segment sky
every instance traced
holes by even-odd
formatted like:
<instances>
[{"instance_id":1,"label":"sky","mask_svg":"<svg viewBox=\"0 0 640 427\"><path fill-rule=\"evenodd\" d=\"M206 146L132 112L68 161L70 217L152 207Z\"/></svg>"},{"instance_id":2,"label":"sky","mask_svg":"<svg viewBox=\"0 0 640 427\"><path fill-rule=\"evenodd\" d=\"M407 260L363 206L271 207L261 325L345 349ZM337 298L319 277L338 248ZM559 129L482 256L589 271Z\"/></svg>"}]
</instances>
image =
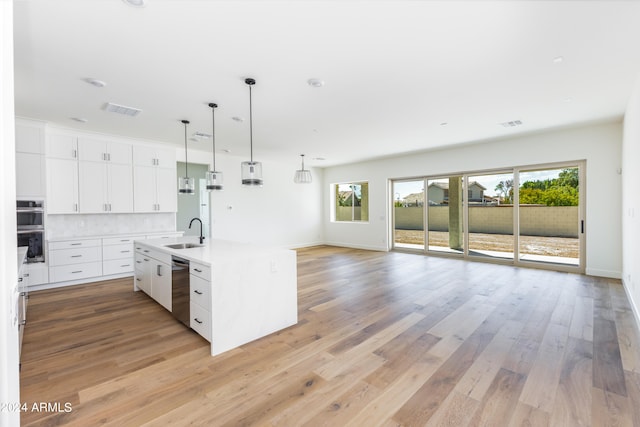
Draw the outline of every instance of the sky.
<instances>
[{"instance_id":1,"label":"sky","mask_svg":"<svg viewBox=\"0 0 640 427\"><path fill-rule=\"evenodd\" d=\"M486 188L485 195L490 196L497 196L495 189L499 182L503 180L512 179L513 173L507 173L503 174L479 175L469 174L469 181L475 181ZM394 200L401 199L412 193L418 193L422 191L424 187L424 180L415 181L395 182L393 190ZM560 172L563 168L559 169L538 170L530 171L522 171L520 175L521 182L550 179L557 178ZM442 179L435 179L436 182L448 182L447 178Z\"/></svg>"}]
</instances>

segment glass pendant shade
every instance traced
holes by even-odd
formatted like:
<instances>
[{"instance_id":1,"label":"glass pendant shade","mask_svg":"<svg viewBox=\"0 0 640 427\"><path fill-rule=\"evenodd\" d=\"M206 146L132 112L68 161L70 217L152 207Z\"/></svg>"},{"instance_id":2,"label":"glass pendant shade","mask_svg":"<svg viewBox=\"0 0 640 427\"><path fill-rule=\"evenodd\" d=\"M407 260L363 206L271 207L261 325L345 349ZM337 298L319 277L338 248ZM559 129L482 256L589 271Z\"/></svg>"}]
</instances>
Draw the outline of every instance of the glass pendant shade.
<instances>
[{"instance_id":1,"label":"glass pendant shade","mask_svg":"<svg viewBox=\"0 0 640 427\"><path fill-rule=\"evenodd\" d=\"M262 171L262 165L260 162L250 161L246 161L241 163L241 168L242 184L246 186L263 186Z\"/></svg>"},{"instance_id":2,"label":"glass pendant shade","mask_svg":"<svg viewBox=\"0 0 640 427\"><path fill-rule=\"evenodd\" d=\"M208 103L209 107L211 107L212 111L212 166L213 170L206 172L206 189L209 191L219 191L223 190L223 173L216 170L216 157L215 134L215 109L218 105L214 103Z\"/></svg>"},{"instance_id":3,"label":"glass pendant shade","mask_svg":"<svg viewBox=\"0 0 640 427\"><path fill-rule=\"evenodd\" d=\"M305 154L301 155L302 161L302 166L300 170L296 170L294 177L294 183L303 184L311 183L312 181L312 176L310 171L305 169L304 164L304 155Z\"/></svg>"},{"instance_id":4,"label":"glass pendant shade","mask_svg":"<svg viewBox=\"0 0 640 427\"><path fill-rule=\"evenodd\" d=\"M185 150L185 177L178 177L178 192L181 194L195 194L195 179L188 176L188 169L187 146L187 126L190 122L187 120L181 120L184 125L185 134L184 138Z\"/></svg>"},{"instance_id":5,"label":"glass pendant shade","mask_svg":"<svg viewBox=\"0 0 640 427\"><path fill-rule=\"evenodd\" d=\"M188 177L179 177L178 179L179 193L184 194L194 194L195 192L195 182L194 178Z\"/></svg>"},{"instance_id":6,"label":"glass pendant shade","mask_svg":"<svg viewBox=\"0 0 640 427\"><path fill-rule=\"evenodd\" d=\"M212 191L216 191L223 190L223 176L222 172L216 171L208 171L206 174L206 189Z\"/></svg>"}]
</instances>

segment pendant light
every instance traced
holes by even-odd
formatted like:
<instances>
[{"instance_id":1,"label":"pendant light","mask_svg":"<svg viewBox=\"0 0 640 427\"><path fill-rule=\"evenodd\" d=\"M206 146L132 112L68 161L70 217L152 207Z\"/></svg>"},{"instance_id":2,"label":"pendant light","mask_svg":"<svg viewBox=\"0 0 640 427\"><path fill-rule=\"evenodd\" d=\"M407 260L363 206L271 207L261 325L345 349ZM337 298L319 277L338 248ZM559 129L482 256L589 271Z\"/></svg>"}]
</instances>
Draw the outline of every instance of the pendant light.
<instances>
[{"instance_id":1,"label":"pendant light","mask_svg":"<svg viewBox=\"0 0 640 427\"><path fill-rule=\"evenodd\" d=\"M217 104L213 103L208 103L209 107L211 107L212 113L212 141L213 157L212 170L206 173L206 189L209 191L218 191L223 190L223 173L216 170L216 158L215 135L215 109L217 108Z\"/></svg>"},{"instance_id":2,"label":"pendant light","mask_svg":"<svg viewBox=\"0 0 640 427\"><path fill-rule=\"evenodd\" d=\"M296 170L294 177L294 183L303 184L311 183L312 181L311 171L305 169L304 166L304 154L301 154L302 163L302 167L300 170Z\"/></svg>"},{"instance_id":3,"label":"pendant light","mask_svg":"<svg viewBox=\"0 0 640 427\"><path fill-rule=\"evenodd\" d=\"M188 176L188 170L187 147L187 126L190 122L187 120L180 121L184 124L185 135L184 139L185 143L185 177L178 177L178 189L179 193L184 194L194 194L195 190L195 179Z\"/></svg>"},{"instance_id":4,"label":"pendant light","mask_svg":"<svg viewBox=\"0 0 640 427\"><path fill-rule=\"evenodd\" d=\"M245 82L249 87L249 108L250 130L250 161L246 162L242 162L241 167L242 184L246 186L263 186L262 171L262 163L253 161L253 145L252 138L253 134L252 129L252 87L255 83L255 80L251 78L246 78Z\"/></svg>"}]
</instances>

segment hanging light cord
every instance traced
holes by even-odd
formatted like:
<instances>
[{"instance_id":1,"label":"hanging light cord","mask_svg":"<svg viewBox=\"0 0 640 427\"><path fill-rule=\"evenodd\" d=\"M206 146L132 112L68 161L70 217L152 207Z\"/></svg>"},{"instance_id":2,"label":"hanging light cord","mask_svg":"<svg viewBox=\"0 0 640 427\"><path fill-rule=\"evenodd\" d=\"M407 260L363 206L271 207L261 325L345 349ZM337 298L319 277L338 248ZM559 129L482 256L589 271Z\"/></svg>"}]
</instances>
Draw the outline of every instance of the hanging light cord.
<instances>
[{"instance_id":1,"label":"hanging light cord","mask_svg":"<svg viewBox=\"0 0 640 427\"><path fill-rule=\"evenodd\" d=\"M215 109L218 105L214 103L210 103L209 105L212 109L212 130L213 134L212 134L213 156L213 171L216 171L216 159L215 138Z\"/></svg>"},{"instance_id":2,"label":"hanging light cord","mask_svg":"<svg viewBox=\"0 0 640 427\"><path fill-rule=\"evenodd\" d=\"M188 168L187 149L187 124L190 122L186 120L183 120L185 136L185 178L188 178Z\"/></svg>"},{"instance_id":3,"label":"hanging light cord","mask_svg":"<svg viewBox=\"0 0 640 427\"><path fill-rule=\"evenodd\" d=\"M253 159L252 136L252 83L249 83L250 113L250 159L251 163L253 163Z\"/></svg>"}]
</instances>

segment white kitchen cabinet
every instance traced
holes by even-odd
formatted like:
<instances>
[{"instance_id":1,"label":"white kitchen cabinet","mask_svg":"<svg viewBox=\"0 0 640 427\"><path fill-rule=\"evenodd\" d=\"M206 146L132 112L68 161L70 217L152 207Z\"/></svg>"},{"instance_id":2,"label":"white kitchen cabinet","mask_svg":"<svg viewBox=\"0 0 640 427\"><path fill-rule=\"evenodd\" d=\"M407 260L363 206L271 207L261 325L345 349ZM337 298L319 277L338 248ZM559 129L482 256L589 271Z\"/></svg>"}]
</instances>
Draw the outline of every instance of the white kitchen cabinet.
<instances>
[{"instance_id":1,"label":"white kitchen cabinet","mask_svg":"<svg viewBox=\"0 0 640 427\"><path fill-rule=\"evenodd\" d=\"M172 288L171 265L165 262L152 258L151 285L151 297L169 311L172 311Z\"/></svg>"},{"instance_id":2,"label":"white kitchen cabinet","mask_svg":"<svg viewBox=\"0 0 640 427\"><path fill-rule=\"evenodd\" d=\"M144 238L144 236L121 236L123 237L106 238L102 239L103 275L130 273L134 271L136 264L134 258L134 240Z\"/></svg>"},{"instance_id":3,"label":"white kitchen cabinet","mask_svg":"<svg viewBox=\"0 0 640 427\"><path fill-rule=\"evenodd\" d=\"M165 153L158 158L149 156L155 155L156 151L146 147L135 147L134 148L134 212L177 212L177 181L175 157L175 153L173 153L173 162L169 160L170 151L162 150L157 151ZM141 149L144 155L140 154Z\"/></svg>"},{"instance_id":4,"label":"white kitchen cabinet","mask_svg":"<svg viewBox=\"0 0 640 427\"><path fill-rule=\"evenodd\" d=\"M48 134L46 138L46 146L45 153L47 158L54 158L72 160L77 160L78 156L78 148L77 137L75 136L60 134Z\"/></svg>"},{"instance_id":5,"label":"white kitchen cabinet","mask_svg":"<svg viewBox=\"0 0 640 427\"><path fill-rule=\"evenodd\" d=\"M149 146L135 146L133 150L133 157L134 165L139 166L151 166L170 169L176 169L176 163L175 150L158 148Z\"/></svg>"},{"instance_id":6,"label":"white kitchen cabinet","mask_svg":"<svg viewBox=\"0 0 640 427\"><path fill-rule=\"evenodd\" d=\"M108 162L79 161L79 201L81 213L133 213L133 178L131 165L121 164L112 164Z\"/></svg>"},{"instance_id":7,"label":"white kitchen cabinet","mask_svg":"<svg viewBox=\"0 0 640 427\"><path fill-rule=\"evenodd\" d=\"M79 161L86 161L101 162L105 161L115 164L132 164L132 146L129 144L105 141L82 137L78 139Z\"/></svg>"},{"instance_id":8,"label":"white kitchen cabinet","mask_svg":"<svg viewBox=\"0 0 640 427\"><path fill-rule=\"evenodd\" d=\"M211 342L211 323L212 319L211 310L211 270L209 266L191 261L190 264L190 327L207 340Z\"/></svg>"},{"instance_id":9,"label":"white kitchen cabinet","mask_svg":"<svg viewBox=\"0 0 640 427\"><path fill-rule=\"evenodd\" d=\"M63 134L48 134L46 137L46 189L47 201L46 208L48 214L70 214L79 212L78 186L77 137Z\"/></svg>"},{"instance_id":10,"label":"white kitchen cabinet","mask_svg":"<svg viewBox=\"0 0 640 427\"><path fill-rule=\"evenodd\" d=\"M34 126L16 123L15 130L16 156L16 194L19 198L30 197L44 198L45 194L45 171L44 148L44 127L33 125Z\"/></svg>"},{"instance_id":11,"label":"white kitchen cabinet","mask_svg":"<svg viewBox=\"0 0 640 427\"><path fill-rule=\"evenodd\" d=\"M52 283L97 277L102 275L102 251L100 239L83 239L81 240L75 240L50 242L48 254L49 264L49 278Z\"/></svg>"},{"instance_id":12,"label":"white kitchen cabinet","mask_svg":"<svg viewBox=\"0 0 640 427\"><path fill-rule=\"evenodd\" d=\"M75 160L56 158L47 158L46 163L46 173L47 179L46 186L47 198L46 209L48 214L64 214L79 213L78 174L78 162Z\"/></svg>"},{"instance_id":13,"label":"white kitchen cabinet","mask_svg":"<svg viewBox=\"0 0 640 427\"><path fill-rule=\"evenodd\" d=\"M136 261L134 284L134 290L142 290L153 298L157 302L170 311L172 310L172 284L171 255L150 248L144 244L136 243L135 250L135 263Z\"/></svg>"}]
</instances>

